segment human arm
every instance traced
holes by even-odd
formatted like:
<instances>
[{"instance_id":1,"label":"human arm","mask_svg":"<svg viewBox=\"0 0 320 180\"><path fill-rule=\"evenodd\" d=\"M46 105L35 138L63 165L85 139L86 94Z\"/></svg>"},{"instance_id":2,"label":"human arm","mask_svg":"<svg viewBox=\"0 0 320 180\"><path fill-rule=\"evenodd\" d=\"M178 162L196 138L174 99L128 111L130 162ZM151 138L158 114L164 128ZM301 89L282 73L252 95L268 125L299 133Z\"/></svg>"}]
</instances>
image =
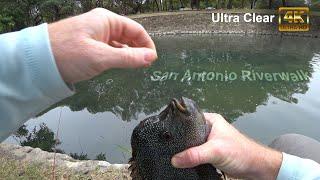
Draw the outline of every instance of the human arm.
<instances>
[{"instance_id":1,"label":"human arm","mask_svg":"<svg viewBox=\"0 0 320 180\"><path fill-rule=\"evenodd\" d=\"M2 35L0 37L0 114L0 142L6 138L18 128L27 120L48 107L62 99L72 95L74 92L69 89L61 77L56 66L50 47L50 44L47 31L47 25L44 24L39 26L25 29L21 31Z\"/></svg>"},{"instance_id":2,"label":"human arm","mask_svg":"<svg viewBox=\"0 0 320 180\"><path fill-rule=\"evenodd\" d=\"M200 146L194 147L184 151L174 156L171 163L176 167L181 168L193 167L202 164L209 163L221 170L230 176L239 178L252 179L285 179L307 177L320 178L320 168L318 164L312 161L299 158L298 157L285 154L259 144L242 134L224 119L221 115L209 113L205 114L205 116L208 121L212 126L211 132L206 143ZM305 164L306 168L297 169L296 165L300 163Z\"/></svg>"},{"instance_id":3,"label":"human arm","mask_svg":"<svg viewBox=\"0 0 320 180\"><path fill-rule=\"evenodd\" d=\"M0 35L0 142L16 130L26 121L51 105L75 93L65 84L70 84L91 78L99 74L108 69L115 68L132 68L148 66L155 60L157 56L154 44L150 37L142 26L132 20L103 9L96 9L87 13L57 22L49 25L45 24L35 27L25 29L17 32Z\"/></svg>"}]
</instances>

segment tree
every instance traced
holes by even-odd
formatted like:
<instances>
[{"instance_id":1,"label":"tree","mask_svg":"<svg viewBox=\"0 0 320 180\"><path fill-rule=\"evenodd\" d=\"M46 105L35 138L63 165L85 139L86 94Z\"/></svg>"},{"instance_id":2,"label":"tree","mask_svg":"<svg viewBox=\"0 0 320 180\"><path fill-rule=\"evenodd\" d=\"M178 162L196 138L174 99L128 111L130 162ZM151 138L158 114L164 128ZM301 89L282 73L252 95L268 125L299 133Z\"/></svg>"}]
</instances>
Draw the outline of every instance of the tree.
<instances>
[{"instance_id":1,"label":"tree","mask_svg":"<svg viewBox=\"0 0 320 180\"><path fill-rule=\"evenodd\" d=\"M269 1L268 6L270 10L272 7L272 1L274 0L269 0L268 3Z\"/></svg>"},{"instance_id":2,"label":"tree","mask_svg":"<svg viewBox=\"0 0 320 180\"><path fill-rule=\"evenodd\" d=\"M86 154L82 152L80 154L76 153L70 153L70 156L75 159L80 160L88 160L89 159L87 154Z\"/></svg>"},{"instance_id":3,"label":"tree","mask_svg":"<svg viewBox=\"0 0 320 180\"><path fill-rule=\"evenodd\" d=\"M205 3L206 7L209 7L209 0L206 0Z\"/></svg>"},{"instance_id":4,"label":"tree","mask_svg":"<svg viewBox=\"0 0 320 180\"><path fill-rule=\"evenodd\" d=\"M53 152L55 147L61 143L55 139L54 134L51 129L50 129L43 123L44 124L40 124L40 128L38 130L35 126L34 129L30 132L28 132L23 126L19 129L22 129L16 133L18 133L20 138L23 139L22 137L26 138L25 139L20 141L20 144L23 146L28 146L36 148L39 148L45 151L52 152Z\"/></svg>"},{"instance_id":5,"label":"tree","mask_svg":"<svg viewBox=\"0 0 320 180\"><path fill-rule=\"evenodd\" d=\"M231 9L232 7L232 0L229 0L227 5L227 9Z\"/></svg>"},{"instance_id":6,"label":"tree","mask_svg":"<svg viewBox=\"0 0 320 180\"><path fill-rule=\"evenodd\" d=\"M241 8L245 8L244 7L245 0L241 0Z\"/></svg>"},{"instance_id":7,"label":"tree","mask_svg":"<svg viewBox=\"0 0 320 180\"><path fill-rule=\"evenodd\" d=\"M173 0L169 0L169 10L173 10L174 9L173 6Z\"/></svg>"},{"instance_id":8,"label":"tree","mask_svg":"<svg viewBox=\"0 0 320 180\"><path fill-rule=\"evenodd\" d=\"M196 9L200 9L200 0L190 0L191 8L194 9L195 8Z\"/></svg>"},{"instance_id":9,"label":"tree","mask_svg":"<svg viewBox=\"0 0 320 180\"><path fill-rule=\"evenodd\" d=\"M257 0L251 0L251 7L249 8L254 9L255 7L255 3L256 5Z\"/></svg>"},{"instance_id":10,"label":"tree","mask_svg":"<svg viewBox=\"0 0 320 180\"><path fill-rule=\"evenodd\" d=\"M158 3L158 0L153 0L153 13L154 11L154 5L156 5L157 9L157 11L160 11L160 7Z\"/></svg>"},{"instance_id":11,"label":"tree","mask_svg":"<svg viewBox=\"0 0 320 180\"><path fill-rule=\"evenodd\" d=\"M11 1L8 0L0 2L0 32L6 32L18 30L30 26L34 26L44 22L49 22L56 21L63 18L77 14L79 8L76 4L76 1L72 0L13 0Z\"/></svg>"},{"instance_id":12,"label":"tree","mask_svg":"<svg viewBox=\"0 0 320 180\"><path fill-rule=\"evenodd\" d=\"M15 23L12 16L0 15L0 33L13 31L14 27L15 27Z\"/></svg>"},{"instance_id":13,"label":"tree","mask_svg":"<svg viewBox=\"0 0 320 180\"><path fill-rule=\"evenodd\" d=\"M221 0L216 0L216 9L220 9L221 7Z\"/></svg>"},{"instance_id":14,"label":"tree","mask_svg":"<svg viewBox=\"0 0 320 180\"><path fill-rule=\"evenodd\" d=\"M41 16L43 17L45 21L51 22L59 20L66 17L74 15L76 10L76 6L74 1L69 0L65 1L57 0L47 0L42 3L40 7Z\"/></svg>"},{"instance_id":15,"label":"tree","mask_svg":"<svg viewBox=\"0 0 320 180\"><path fill-rule=\"evenodd\" d=\"M184 0L180 0L180 8L185 8L183 1Z\"/></svg>"}]
</instances>

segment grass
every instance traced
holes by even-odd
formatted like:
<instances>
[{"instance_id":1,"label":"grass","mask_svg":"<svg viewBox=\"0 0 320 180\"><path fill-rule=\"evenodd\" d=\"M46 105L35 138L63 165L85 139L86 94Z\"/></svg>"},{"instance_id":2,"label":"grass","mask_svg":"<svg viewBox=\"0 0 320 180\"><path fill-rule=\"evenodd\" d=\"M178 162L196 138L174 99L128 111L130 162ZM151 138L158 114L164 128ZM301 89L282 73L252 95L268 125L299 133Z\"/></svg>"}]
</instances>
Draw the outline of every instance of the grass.
<instances>
[{"instance_id":1,"label":"grass","mask_svg":"<svg viewBox=\"0 0 320 180\"><path fill-rule=\"evenodd\" d=\"M0 158L0 179L15 180L34 179L34 180L41 179L46 179L46 173L44 169L39 165L25 165L27 164L16 162L18 161L9 160L5 158Z\"/></svg>"},{"instance_id":2,"label":"grass","mask_svg":"<svg viewBox=\"0 0 320 180\"><path fill-rule=\"evenodd\" d=\"M48 180L52 179L52 168L44 166L40 164L31 164L27 163L0 157L0 180ZM85 174L81 173L73 172L65 168L63 169L56 169L55 178L61 180L81 180L98 179L119 180L130 179L128 173L117 169L110 169L106 171L99 171L98 167L95 171Z\"/></svg>"}]
</instances>

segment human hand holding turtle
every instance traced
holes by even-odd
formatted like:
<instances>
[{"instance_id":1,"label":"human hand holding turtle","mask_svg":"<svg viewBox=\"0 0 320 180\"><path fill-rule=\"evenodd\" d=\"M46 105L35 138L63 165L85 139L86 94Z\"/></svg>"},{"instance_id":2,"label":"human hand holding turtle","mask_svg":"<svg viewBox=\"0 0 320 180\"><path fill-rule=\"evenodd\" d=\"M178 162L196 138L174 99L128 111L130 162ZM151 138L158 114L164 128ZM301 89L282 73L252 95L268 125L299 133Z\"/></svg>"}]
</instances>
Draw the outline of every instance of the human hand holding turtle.
<instances>
[{"instance_id":1,"label":"human hand holding turtle","mask_svg":"<svg viewBox=\"0 0 320 180\"><path fill-rule=\"evenodd\" d=\"M251 179L276 179L282 162L282 153L279 152L264 146L257 143L242 134L224 119L221 115L212 113L205 113L205 117L212 126L211 132L206 143L196 147L193 147L175 155L172 159L173 166L180 168L188 168L197 166L201 164L209 163L229 175L233 177Z\"/></svg>"}]
</instances>

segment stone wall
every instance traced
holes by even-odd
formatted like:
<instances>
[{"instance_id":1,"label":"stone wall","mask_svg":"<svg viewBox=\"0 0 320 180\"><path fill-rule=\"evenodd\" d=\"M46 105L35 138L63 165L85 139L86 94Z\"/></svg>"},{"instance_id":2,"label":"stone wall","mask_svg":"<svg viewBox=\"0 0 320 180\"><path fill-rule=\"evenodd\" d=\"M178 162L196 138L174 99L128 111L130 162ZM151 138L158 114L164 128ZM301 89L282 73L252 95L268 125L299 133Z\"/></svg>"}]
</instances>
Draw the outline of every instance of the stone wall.
<instances>
[{"instance_id":1,"label":"stone wall","mask_svg":"<svg viewBox=\"0 0 320 180\"><path fill-rule=\"evenodd\" d=\"M296 36L311 37L320 37L320 17L313 14L310 18L310 31L306 32L278 32L278 16L275 17L272 23L248 23L243 20L243 16L245 12L223 11L223 12L234 15L239 15L240 19L240 23L228 22L230 23L222 22L218 22L216 23L212 22L212 14L213 12L217 13L222 11L191 11L187 12L163 13L148 15L144 15L132 16L129 17L142 24L151 35L181 34L249 34L276 35ZM274 11L256 11L256 15L273 15L278 14Z\"/></svg>"}]
</instances>

